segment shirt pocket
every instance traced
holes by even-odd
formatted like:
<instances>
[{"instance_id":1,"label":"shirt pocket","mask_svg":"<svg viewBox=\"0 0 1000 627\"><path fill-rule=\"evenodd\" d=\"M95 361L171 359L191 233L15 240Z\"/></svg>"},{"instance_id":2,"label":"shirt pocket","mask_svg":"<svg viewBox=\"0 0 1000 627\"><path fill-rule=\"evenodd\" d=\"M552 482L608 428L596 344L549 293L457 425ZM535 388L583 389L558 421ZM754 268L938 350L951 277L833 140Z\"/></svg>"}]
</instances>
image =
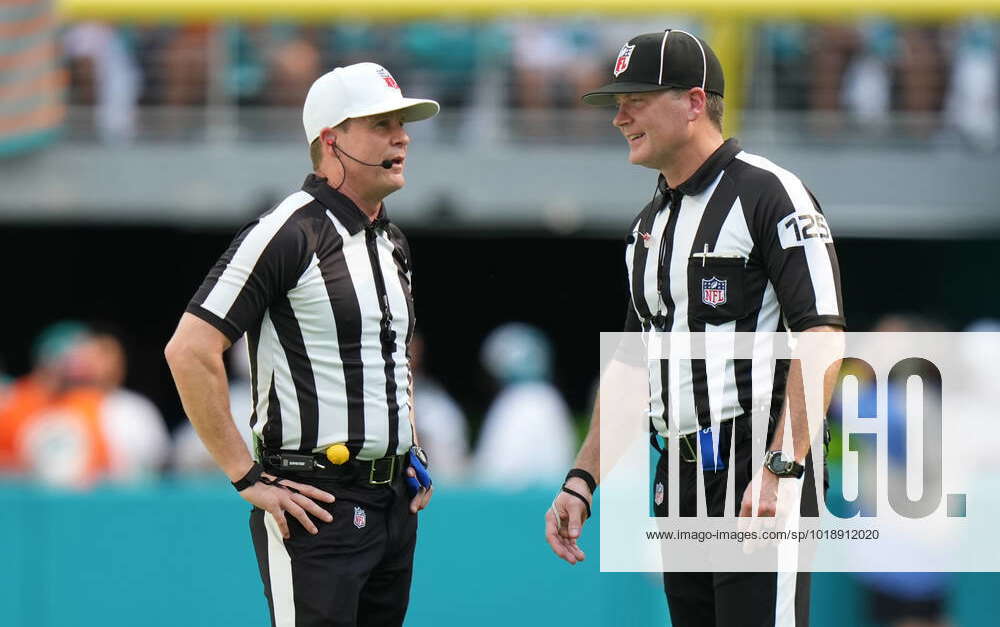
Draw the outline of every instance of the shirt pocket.
<instances>
[{"instance_id":1,"label":"shirt pocket","mask_svg":"<svg viewBox=\"0 0 1000 627\"><path fill-rule=\"evenodd\" d=\"M689 298L692 316L696 319L708 324L717 325L743 318L746 314L745 284L746 280L746 259L738 254L716 253L700 253L689 258L688 273Z\"/></svg>"}]
</instances>

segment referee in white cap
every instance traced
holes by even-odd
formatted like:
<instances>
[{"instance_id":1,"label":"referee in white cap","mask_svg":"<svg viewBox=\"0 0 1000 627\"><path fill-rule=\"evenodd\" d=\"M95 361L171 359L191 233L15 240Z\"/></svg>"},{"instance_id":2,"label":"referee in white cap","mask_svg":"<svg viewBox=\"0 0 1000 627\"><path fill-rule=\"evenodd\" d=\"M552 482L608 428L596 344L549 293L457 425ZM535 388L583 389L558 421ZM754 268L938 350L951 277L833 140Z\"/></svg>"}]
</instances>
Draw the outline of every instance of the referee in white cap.
<instances>
[{"instance_id":1,"label":"referee in white cap","mask_svg":"<svg viewBox=\"0 0 1000 627\"><path fill-rule=\"evenodd\" d=\"M399 228L389 220L383 198L403 187L410 140L403 124L432 117L440 110L435 101L405 98L390 72L374 62L336 68L315 81L304 103L303 122L314 171L299 190L241 229L190 302L165 352L186 412L201 439L242 498L254 505L249 524L274 627L401 626L407 609L419 510L427 505L433 492L425 454L415 442L409 348L414 326L409 245ZM249 418L256 450L248 451L230 413L222 353L245 333L252 371L253 412Z\"/></svg>"}]
</instances>

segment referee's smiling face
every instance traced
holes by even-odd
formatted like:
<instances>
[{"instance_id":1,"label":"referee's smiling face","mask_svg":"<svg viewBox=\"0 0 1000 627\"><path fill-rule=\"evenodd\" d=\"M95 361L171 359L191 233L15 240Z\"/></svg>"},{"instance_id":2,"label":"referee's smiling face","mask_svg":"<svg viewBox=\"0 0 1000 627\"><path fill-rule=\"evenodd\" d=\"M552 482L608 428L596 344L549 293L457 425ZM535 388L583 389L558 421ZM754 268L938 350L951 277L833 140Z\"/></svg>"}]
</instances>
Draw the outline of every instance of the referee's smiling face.
<instances>
[{"instance_id":1,"label":"referee's smiling face","mask_svg":"<svg viewBox=\"0 0 1000 627\"><path fill-rule=\"evenodd\" d=\"M691 134L688 97L685 92L677 90L620 94L616 96L618 110L612 122L622 133L629 145L629 163L661 170L671 162L681 147L689 141Z\"/></svg>"},{"instance_id":2,"label":"referee's smiling face","mask_svg":"<svg viewBox=\"0 0 1000 627\"><path fill-rule=\"evenodd\" d=\"M378 165L364 165L351 159L342 159L346 172L345 184L364 196L382 198L403 187L405 183L404 172L406 155L410 138L404 129L404 121L402 112L391 112L353 119L347 127L338 132L336 142L343 151L367 163L380 164L386 160L392 161L392 168L386 169Z\"/></svg>"}]
</instances>

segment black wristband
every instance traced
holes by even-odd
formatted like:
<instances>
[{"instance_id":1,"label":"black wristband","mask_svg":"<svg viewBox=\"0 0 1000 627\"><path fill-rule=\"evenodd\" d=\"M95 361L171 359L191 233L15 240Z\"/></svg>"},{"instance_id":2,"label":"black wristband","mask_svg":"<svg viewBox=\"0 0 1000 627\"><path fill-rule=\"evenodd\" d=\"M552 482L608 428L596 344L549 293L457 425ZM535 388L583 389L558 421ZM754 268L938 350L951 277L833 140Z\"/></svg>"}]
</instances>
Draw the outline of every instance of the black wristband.
<instances>
[{"instance_id":1,"label":"black wristband","mask_svg":"<svg viewBox=\"0 0 1000 627\"><path fill-rule=\"evenodd\" d=\"M242 478L235 482L231 482L231 483L238 493L250 487L259 481L264 470L262 466L259 462L254 462L253 466L250 469Z\"/></svg>"},{"instance_id":2,"label":"black wristband","mask_svg":"<svg viewBox=\"0 0 1000 627\"><path fill-rule=\"evenodd\" d=\"M580 468L572 468L567 474L563 484L571 478L579 478L585 481L592 495L596 493L597 483L592 474L587 471Z\"/></svg>"},{"instance_id":3,"label":"black wristband","mask_svg":"<svg viewBox=\"0 0 1000 627\"><path fill-rule=\"evenodd\" d=\"M581 500L585 504L588 520L591 516L591 506L588 500L584 496L572 489L563 486L562 491L567 493Z\"/></svg>"}]
</instances>

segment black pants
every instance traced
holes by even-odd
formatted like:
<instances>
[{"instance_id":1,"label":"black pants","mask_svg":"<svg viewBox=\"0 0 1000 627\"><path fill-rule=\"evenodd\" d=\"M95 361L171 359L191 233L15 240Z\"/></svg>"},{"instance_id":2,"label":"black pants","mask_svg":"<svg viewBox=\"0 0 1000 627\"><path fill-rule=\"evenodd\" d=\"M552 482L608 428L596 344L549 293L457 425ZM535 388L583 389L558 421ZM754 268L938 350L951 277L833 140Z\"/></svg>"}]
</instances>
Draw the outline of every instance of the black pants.
<instances>
[{"instance_id":1,"label":"black pants","mask_svg":"<svg viewBox=\"0 0 1000 627\"><path fill-rule=\"evenodd\" d=\"M320 532L315 536L308 533L294 517L287 515L291 538L283 540L271 515L256 507L251 510L250 528L272 620L272 627L389 627L402 625L408 604L418 517L409 512L409 501L403 481L397 478L392 486L346 485L328 480L311 480L296 476L292 480L312 484L335 495L335 503L318 503L334 516L330 524L313 519Z\"/></svg>"},{"instance_id":2,"label":"black pants","mask_svg":"<svg viewBox=\"0 0 1000 627\"><path fill-rule=\"evenodd\" d=\"M808 627L810 573L746 572L724 573L697 572L693 573L664 573L664 586L673 627L769 627L780 626ZM680 516L695 516L697 511L697 473L702 472L708 516L723 516L727 491L727 471L701 471L700 464L679 460L679 502ZM757 469L752 466L752 436L749 419L742 418L720 425L719 448L723 458L728 460L730 448L735 442L734 464L735 508L738 515L743 494ZM664 490L662 498L655 497L658 488L654 486L654 514L664 518L668 511L668 456L665 448L656 467L655 484L662 485ZM802 516L817 516L811 454L807 460L801 512Z\"/></svg>"}]
</instances>

